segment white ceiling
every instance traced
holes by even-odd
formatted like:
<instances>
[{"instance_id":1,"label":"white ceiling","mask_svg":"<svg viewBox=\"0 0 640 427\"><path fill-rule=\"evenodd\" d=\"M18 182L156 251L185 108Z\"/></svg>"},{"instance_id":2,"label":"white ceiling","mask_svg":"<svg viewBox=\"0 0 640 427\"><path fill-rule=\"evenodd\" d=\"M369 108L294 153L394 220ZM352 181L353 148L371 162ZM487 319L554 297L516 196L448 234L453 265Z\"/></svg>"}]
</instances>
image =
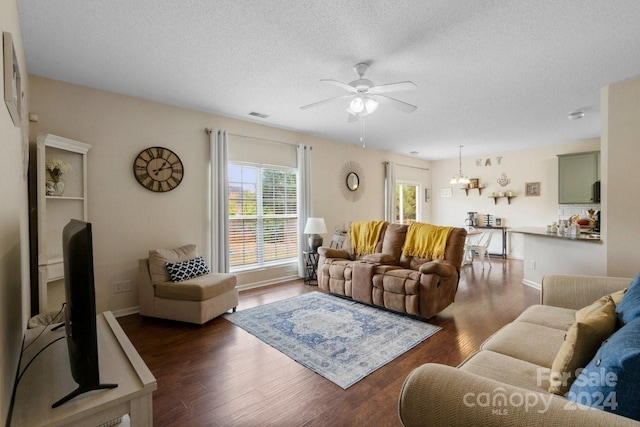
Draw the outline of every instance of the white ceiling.
<instances>
[{"instance_id":1,"label":"white ceiling","mask_svg":"<svg viewBox=\"0 0 640 427\"><path fill-rule=\"evenodd\" d=\"M640 1L636 0L500 0L370 0L274 1L252 0L18 0L29 73L150 100L285 128L349 143L359 144L360 124L347 122L346 102L328 104L303 111L298 107L345 93L340 88L318 82L321 78L349 82L357 78L352 66L361 61L371 65L365 76L378 84L409 80L419 85L417 91L392 93L395 98L418 106L417 112L407 114L383 105L365 121L366 146L406 154L416 150L421 158L432 160L457 157L460 144L465 156L574 141L600 136L600 89L607 84L640 76ZM587 113L582 120L569 121L566 114L579 109ZM270 115L265 119L255 119L247 114L253 111Z\"/></svg>"}]
</instances>

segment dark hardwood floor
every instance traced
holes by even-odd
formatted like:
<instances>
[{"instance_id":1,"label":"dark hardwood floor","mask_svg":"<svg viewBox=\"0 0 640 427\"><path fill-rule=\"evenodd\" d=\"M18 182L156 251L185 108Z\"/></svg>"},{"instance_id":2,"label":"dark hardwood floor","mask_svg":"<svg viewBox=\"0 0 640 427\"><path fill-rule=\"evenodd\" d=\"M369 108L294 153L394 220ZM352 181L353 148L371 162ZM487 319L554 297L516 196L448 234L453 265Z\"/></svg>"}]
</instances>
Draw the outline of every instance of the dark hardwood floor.
<instances>
[{"instance_id":1,"label":"dark hardwood floor","mask_svg":"<svg viewBox=\"0 0 640 427\"><path fill-rule=\"evenodd\" d=\"M430 323L442 326L443 330L345 390L304 367L226 320L218 318L201 327L192 325L132 315L117 319L158 381L158 388L153 397L154 426L395 426L400 425L397 413L398 396L404 380L415 367L428 362L456 365L475 352L486 338L519 315L525 308L539 302L539 291L522 285L522 261L492 259L493 268L482 271L479 262L463 268L456 301L439 315L431 319ZM307 286L301 280L240 292L239 310L318 290L316 286Z\"/></svg>"}]
</instances>

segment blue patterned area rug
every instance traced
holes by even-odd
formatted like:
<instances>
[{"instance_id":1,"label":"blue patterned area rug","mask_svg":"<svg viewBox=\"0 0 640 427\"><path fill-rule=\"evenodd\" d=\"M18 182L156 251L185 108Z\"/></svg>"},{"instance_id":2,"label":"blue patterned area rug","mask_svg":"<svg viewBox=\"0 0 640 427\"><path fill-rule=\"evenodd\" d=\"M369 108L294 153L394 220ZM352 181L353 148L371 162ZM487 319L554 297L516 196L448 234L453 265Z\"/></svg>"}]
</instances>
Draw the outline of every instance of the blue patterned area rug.
<instances>
[{"instance_id":1,"label":"blue patterned area rug","mask_svg":"<svg viewBox=\"0 0 640 427\"><path fill-rule=\"evenodd\" d=\"M284 300L225 315L225 318L296 361L345 389L442 329L424 322L341 298L318 292L311 292Z\"/></svg>"}]
</instances>

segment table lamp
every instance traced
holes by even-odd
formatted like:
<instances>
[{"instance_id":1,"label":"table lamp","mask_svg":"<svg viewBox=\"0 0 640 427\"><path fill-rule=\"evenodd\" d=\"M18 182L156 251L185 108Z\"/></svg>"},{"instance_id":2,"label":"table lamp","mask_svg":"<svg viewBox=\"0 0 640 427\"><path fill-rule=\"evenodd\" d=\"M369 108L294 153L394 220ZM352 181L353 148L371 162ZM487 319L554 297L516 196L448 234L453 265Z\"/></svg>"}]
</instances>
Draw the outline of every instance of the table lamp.
<instances>
[{"instance_id":1,"label":"table lamp","mask_svg":"<svg viewBox=\"0 0 640 427\"><path fill-rule=\"evenodd\" d=\"M320 234L327 232L326 226L323 218L308 218L304 231L304 234L310 235L308 239L309 248L313 252L317 252L318 247L320 247L323 243L323 239Z\"/></svg>"}]
</instances>

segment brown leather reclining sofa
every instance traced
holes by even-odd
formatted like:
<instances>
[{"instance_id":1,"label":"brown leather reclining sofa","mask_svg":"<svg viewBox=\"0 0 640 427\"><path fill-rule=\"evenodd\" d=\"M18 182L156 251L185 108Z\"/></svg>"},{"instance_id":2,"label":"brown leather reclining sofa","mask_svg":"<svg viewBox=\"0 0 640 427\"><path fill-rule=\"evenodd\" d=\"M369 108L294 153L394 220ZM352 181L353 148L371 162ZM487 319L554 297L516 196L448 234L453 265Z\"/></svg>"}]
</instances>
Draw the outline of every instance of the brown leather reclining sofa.
<instances>
[{"instance_id":1,"label":"brown leather reclining sofa","mask_svg":"<svg viewBox=\"0 0 640 427\"><path fill-rule=\"evenodd\" d=\"M319 247L318 282L320 288L335 294L349 297L360 302L427 319L432 317L444 309L453 302L457 289L467 231L463 228L453 228L448 235L442 259L423 258L403 255L403 249L408 229L407 225L385 223L382 227L374 252L366 255L355 255L349 232L341 249Z\"/></svg>"}]
</instances>

